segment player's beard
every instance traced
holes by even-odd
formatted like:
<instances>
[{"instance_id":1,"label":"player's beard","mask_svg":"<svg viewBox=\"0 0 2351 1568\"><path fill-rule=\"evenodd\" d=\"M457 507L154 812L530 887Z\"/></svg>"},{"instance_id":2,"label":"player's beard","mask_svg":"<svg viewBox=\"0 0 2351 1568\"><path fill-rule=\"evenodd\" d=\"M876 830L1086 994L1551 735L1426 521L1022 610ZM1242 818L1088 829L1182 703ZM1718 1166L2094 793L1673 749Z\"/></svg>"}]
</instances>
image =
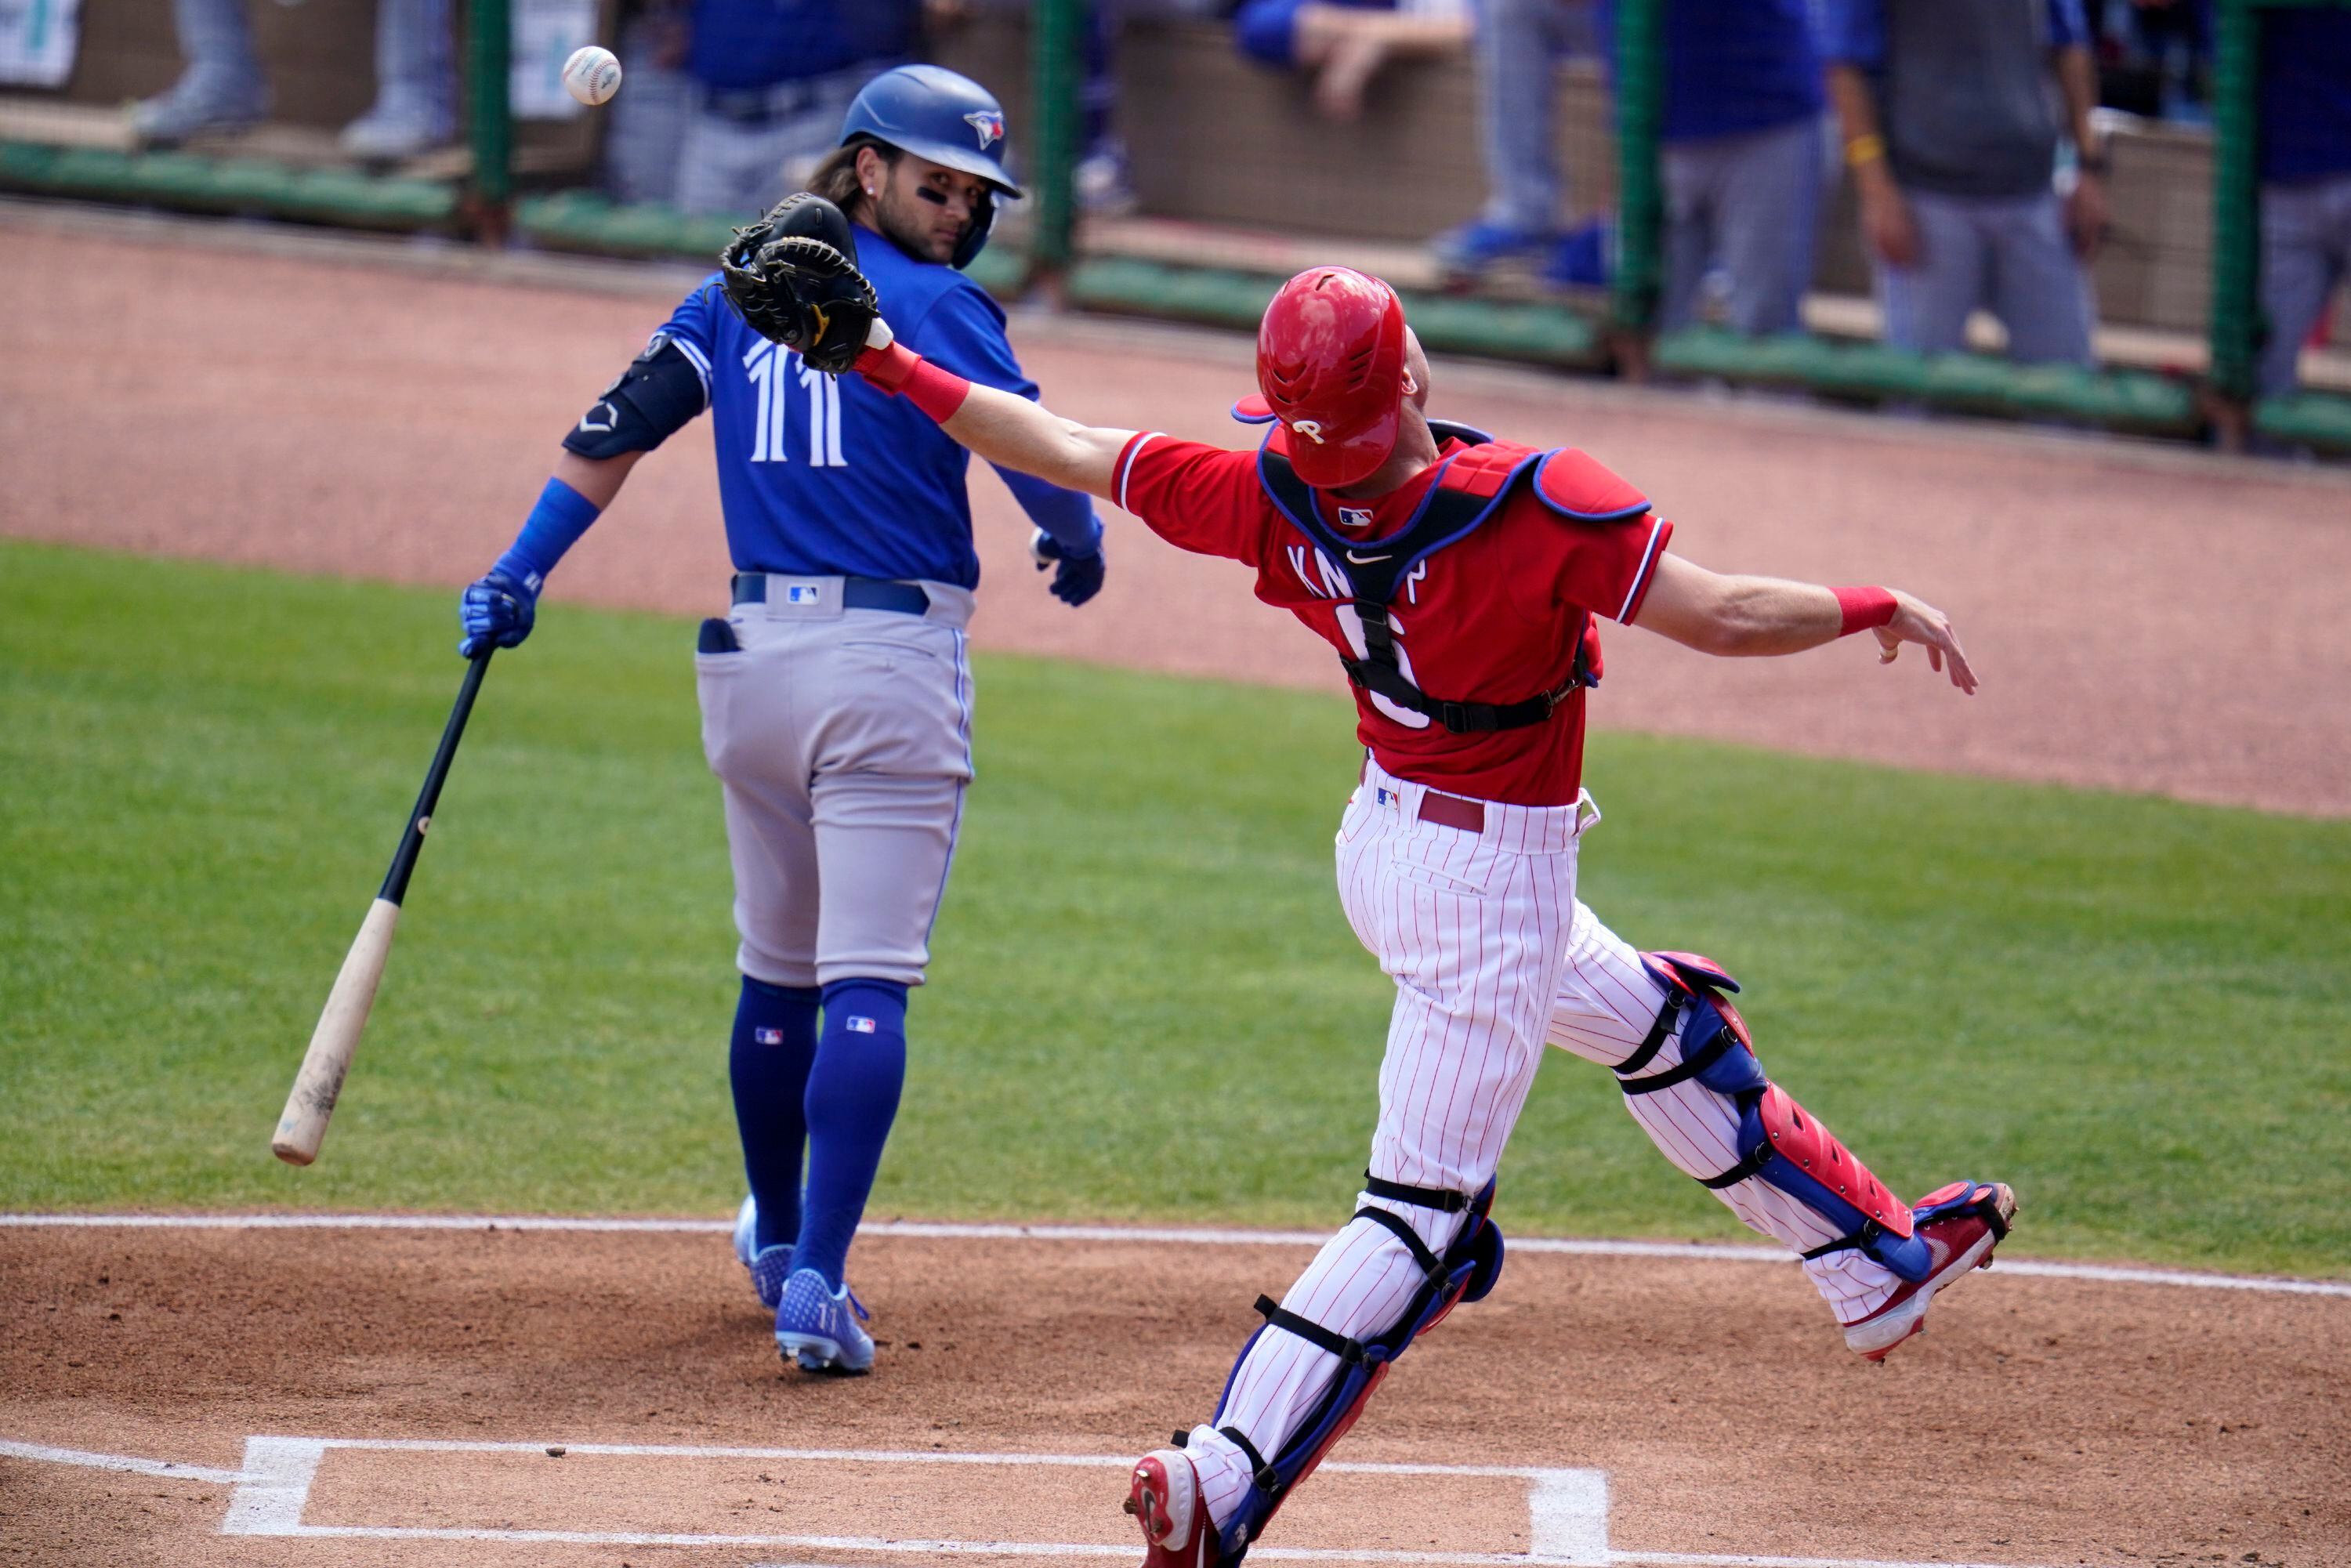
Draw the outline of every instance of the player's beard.
<instances>
[{"instance_id":1,"label":"player's beard","mask_svg":"<svg viewBox=\"0 0 2351 1568\"><path fill-rule=\"evenodd\" d=\"M937 209L918 196L887 187L874 203L874 215L881 233L901 250L918 259L937 264L948 263L970 225L968 218L950 237L941 238L936 233Z\"/></svg>"}]
</instances>

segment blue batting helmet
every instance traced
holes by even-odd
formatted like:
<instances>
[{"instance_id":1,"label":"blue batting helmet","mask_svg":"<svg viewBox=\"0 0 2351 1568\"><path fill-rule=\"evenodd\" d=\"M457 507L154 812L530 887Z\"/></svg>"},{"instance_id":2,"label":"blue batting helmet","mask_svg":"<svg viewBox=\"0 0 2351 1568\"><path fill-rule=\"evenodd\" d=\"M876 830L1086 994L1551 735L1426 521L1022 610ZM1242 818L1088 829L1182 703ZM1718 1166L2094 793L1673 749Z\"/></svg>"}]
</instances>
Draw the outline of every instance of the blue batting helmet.
<instances>
[{"instance_id":1,"label":"blue batting helmet","mask_svg":"<svg viewBox=\"0 0 2351 1568\"><path fill-rule=\"evenodd\" d=\"M998 100L979 84L957 73L932 65L910 65L885 71L864 86L848 109L839 142L844 147L868 141L893 148L982 180L994 191L1017 200L1024 194L1000 161L1008 149L1002 110ZM985 199L951 261L958 268L967 266L984 246L994 216L993 199Z\"/></svg>"}]
</instances>

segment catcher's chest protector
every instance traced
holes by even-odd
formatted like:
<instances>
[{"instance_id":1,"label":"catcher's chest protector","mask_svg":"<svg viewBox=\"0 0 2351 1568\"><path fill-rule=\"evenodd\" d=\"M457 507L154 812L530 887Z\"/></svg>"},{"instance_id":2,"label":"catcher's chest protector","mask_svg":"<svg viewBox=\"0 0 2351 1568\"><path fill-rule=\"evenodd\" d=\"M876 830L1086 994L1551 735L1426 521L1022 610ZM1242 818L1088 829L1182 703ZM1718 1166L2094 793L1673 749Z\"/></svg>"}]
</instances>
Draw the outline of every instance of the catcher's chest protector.
<instances>
[{"instance_id":1,"label":"catcher's chest protector","mask_svg":"<svg viewBox=\"0 0 2351 1568\"><path fill-rule=\"evenodd\" d=\"M1445 459L1420 506L1398 534L1370 540L1343 535L1322 519L1311 488L1298 477L1287 458L1268 444L1259 450L1259 475L1269 499L1346 577L1364 631L1365 657L1340 657L1351 682L1460 734L1515 728L1546 722L1559 704L1578 687L1598 684L1597 668L1588 659L1593 617L1584 611L1574 624L1572 673L1559 687L1520 701L1499 704L1445 700L1424 693L1402 670L1389 613L1394 596L1429 556L1464 538L1500 514L1523 482L1548 508L1573 521L1616 520L1648 510L1648 502L1580 452L1563 448L1548 451L1492 440L1463 427L1447 425L1439 434L1469 442L1468 449Z\"/></svg>"}]
</instances>

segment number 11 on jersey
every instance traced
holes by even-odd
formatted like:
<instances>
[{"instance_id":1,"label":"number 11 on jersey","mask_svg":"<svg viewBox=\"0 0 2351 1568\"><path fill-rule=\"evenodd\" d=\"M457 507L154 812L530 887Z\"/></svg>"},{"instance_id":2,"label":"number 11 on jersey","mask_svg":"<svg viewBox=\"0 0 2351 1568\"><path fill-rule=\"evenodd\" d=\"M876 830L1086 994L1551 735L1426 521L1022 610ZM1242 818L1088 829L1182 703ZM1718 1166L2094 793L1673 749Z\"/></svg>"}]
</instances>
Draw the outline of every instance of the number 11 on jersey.
<instances>
[{"instance_id":1,"label":"number 11 on jersey","mask_svg":"<svg viewBox=\"0 0 2351 1568\"><path fill-rule=\"evenodd\" d=\"M751 462L790 462L787 443L789 386L793 378L806 390L808 403L808 460L813 466L845 466L841 449L840 391L836 378L809 367L797 353L789 353L764 340L744 358L745 371L758 392Z\"/></svg>"}]
</instances>

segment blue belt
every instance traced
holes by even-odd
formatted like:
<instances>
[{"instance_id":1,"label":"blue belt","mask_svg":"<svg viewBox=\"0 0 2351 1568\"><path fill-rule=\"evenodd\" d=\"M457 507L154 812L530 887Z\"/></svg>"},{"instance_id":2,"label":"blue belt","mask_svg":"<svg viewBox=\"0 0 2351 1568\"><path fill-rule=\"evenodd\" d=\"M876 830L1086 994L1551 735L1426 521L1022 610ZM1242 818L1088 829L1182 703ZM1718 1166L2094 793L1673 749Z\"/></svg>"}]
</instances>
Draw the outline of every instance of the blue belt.
<instances>
[{"instance_id":1,"label":"blue belt","mask_svg":"<svg viewBox=\"0 0 2351 1568\"><path fill-rule=\"evenodd\" d=\"M885 611L919 616L926 614L931 605L926 591L916 583L851 576L841 579L841 608ZM732 602L737 605L767 602L769 573L737 573L732 580Z\"/></svg>"}]
</instances>

